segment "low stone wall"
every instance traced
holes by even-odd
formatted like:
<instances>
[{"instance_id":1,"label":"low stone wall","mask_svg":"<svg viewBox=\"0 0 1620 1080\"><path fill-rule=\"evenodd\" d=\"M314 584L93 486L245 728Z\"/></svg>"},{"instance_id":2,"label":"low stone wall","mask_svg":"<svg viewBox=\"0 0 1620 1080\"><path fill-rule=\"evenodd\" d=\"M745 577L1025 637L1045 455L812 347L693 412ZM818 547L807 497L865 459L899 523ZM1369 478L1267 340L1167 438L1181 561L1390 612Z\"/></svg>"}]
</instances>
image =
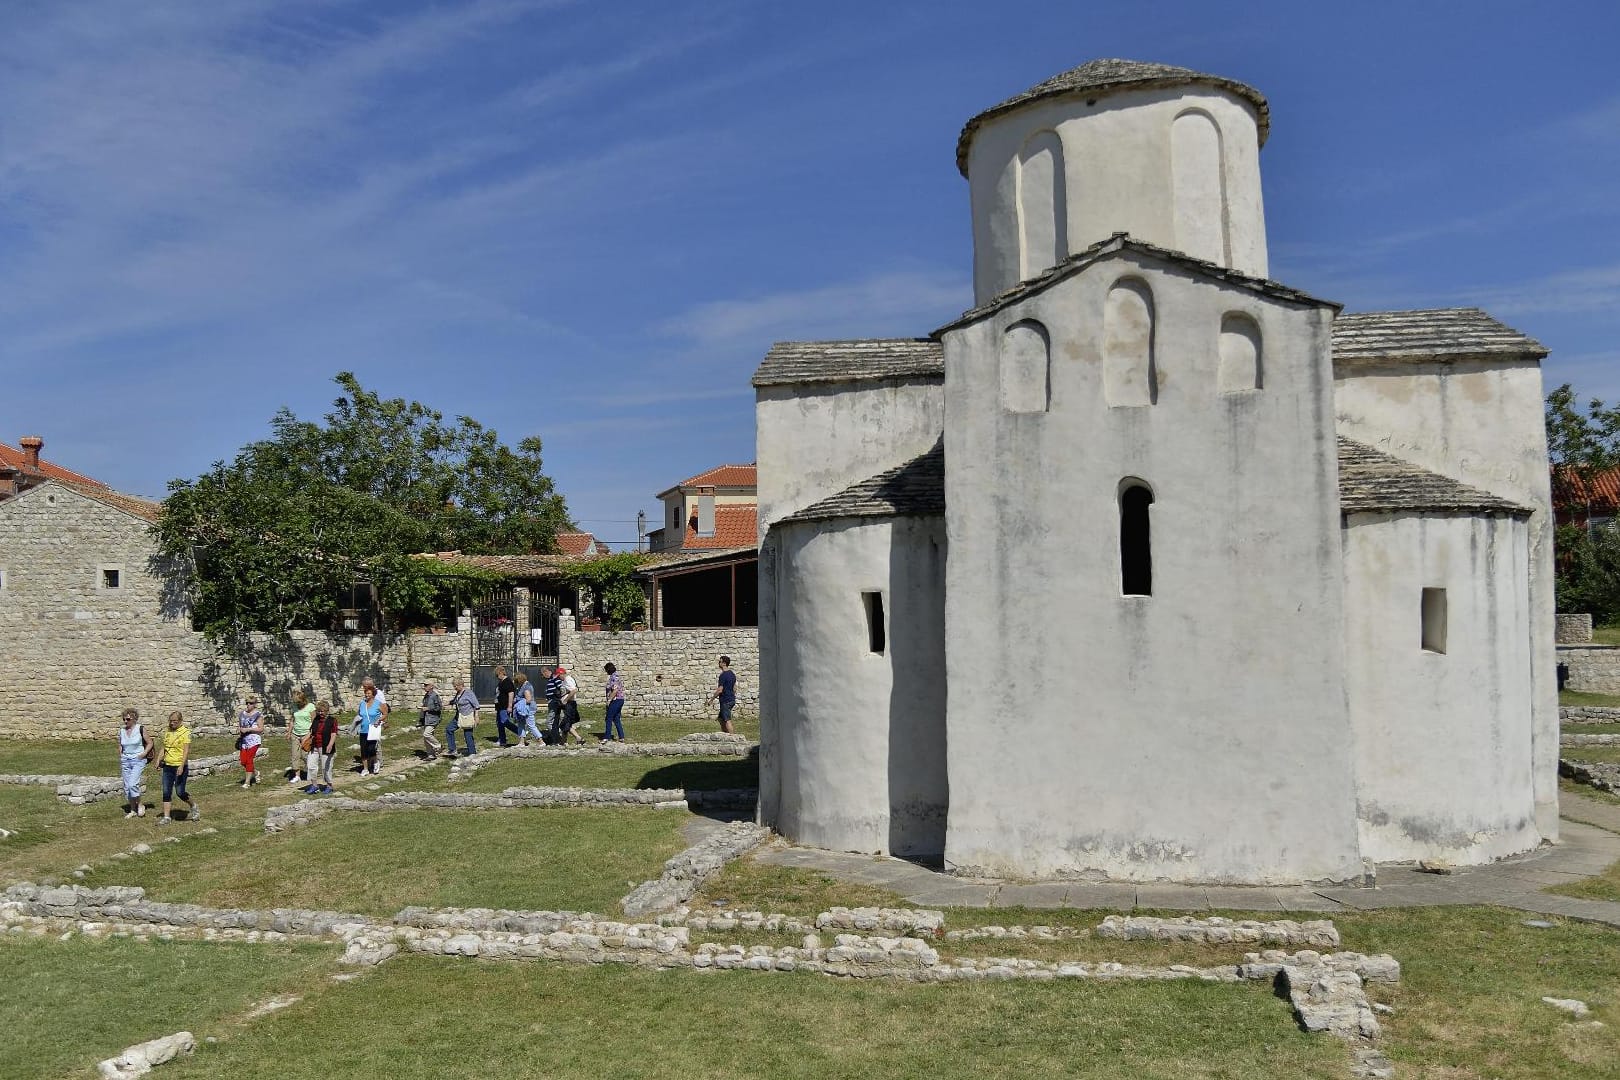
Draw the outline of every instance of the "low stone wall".
<instances>
[{"instance_id":1,"label":"low stone wall","mask_svg":"<svg viewBox=\"0 0 1620 1080\"><path fill-rule=\"evenodd\" d=\"M90 804L111 797L123 797L122 777L77 776L66 778L56 788L57 799L76 805ZM192 759L188 764L188 779L194 779L241 768L237 753ZM158 765L149 765L142 775L142 788L150 787L154 776L160 775ZM269 748L261 745L256 758L269 754Z\"/></svg>"},{"instance_id":2,"label":"low stone wall","mask_svg":"<svg viewBox=\"0 0 1620 1080\"><path fill-rule=\"evenodd\" d=\"M613 662L626 685L625 716L669 716L713 719L718 710L704 701L716 686L719 655L729 655L737 678L737 715L757 716L759 695L758 676L758 634L755 628L730 629L684 629L632 632L583 632L565 629L559 634L559 660L579 680L583 701L601 701L600 685L605 682L603 664Z\"/></svg>"},{"instance_id":3,"label":"low stone wall","mask_svg":"<svg viewBox=\"0 0 1620 1080\"><path fill-rule=\"evenodd\" d=\"M1555 615L1555 640L1557 644L1589 644L1593 638L1593 622L1591 613Z\"/></svg>"},{"instance_id":4,"label":"low stone wall","mask_svg":"<svg viewBox=\"0 0 1620 1080\"><path fill-rule=\"evenodd\" d=\"M0 736L81 738L112 737L118 712L128 704L138 708L150 731L156 731L170 710L180 709L196 733L229 723L242 695L256 692L273 721L289 716L295 689L352 709L362 678L371 677L401 705L414 708L420 700L422 679L435 678L447 687L451 678L469 673L470 647L466 634L351 635L296 631L280 642L258 634L241 660L217 658L201 635L169 623L137 626L135 618L83 620L7 636L7 663L0 666ZM104 672L110 684L96 707L86 709L82 682L71 673Z\"/></svg>"},{"instance_id":5,"label":"low stone wall","mask_svg":"<svg viewBox=\"0 0 1620 1080\"><path fill-rule=\"evenodd\" d=\"M1560 707L1559 713L1561 723L1570 724L1598 724L1611 723L1620 724L1620 708L1585 706L1566 707Z\"/></svg>"},{"instance_id":6,"label":"low stone wall","mask_svg":"<svg viewBox=\"0 0 1620 1080\"><path fill-rule=\"evenodd\" d=\"M264 829L271 833L311 823L335 812L379 812L414 809L492 809L606 807L641 807L665 809L750 811L757 803L757 789L725 789L714 791L688 791L681 789L599 789L564 787L512 787L498 794L439 792L389 792L373 800L339 796L307 799L271 807L266 811Z\"/></svg>"},{"instance_id":7,"label":"low stone wall","mask_svg":"<svg viewBox=\"0 0 1620 1080\"><path fill-rule=\"evenodd\" d=\"M1592 734L1566 733L1560 736L1560 746L1565 747L1604 746L1613 746L1620 745L1620 733L1596 733Z\"/></svg>"},{"instance_id":8,"label":"low stone wall","mask_svg":"<svg viewBox=\"0 0 1620 1080\"><path fill-rule=\"evenodd\" d=\"M1568 673L1565 690L1598 693L1620 693L1620 647L1597 645L1559 645L1556 651L1558 664L1567 665Z\"/></svg>"},{"instance_id":9,"label":"low stone wall","mask_svg":"<svg viewBox=\"0 0 1620 1080\"><path fill-rule=\"evenodd\" d=\"M771 836L768 829L749 820L728 823L711 835L667 861L661 878L643 882L620 901L625 914L634 917L672 908L690 898L702 883L726 864L765 842Z\"/></svg>"},{"instance_id":10,"label":"low stone wall","mask_svg":"<svg viewBox=\"0 0 1620 1080\"><path fill-rule=\"evenodd\" d=\"M672 743L641 743L605 742L580 746L554 746L540 745L486 748L471 756L462 755L452 760L447 782L453 783L466 780L480 770L498 761L507 759L596 757L609 756L640 757L745 757L757 753L757 745L742 736L719 733L700 733L684 736Z\"/></svg>"},{"instance_id":11,"label":"low stone wall","mask_svg":"<svg viewBox=\"0 0 1620 1080\"><path fill-rule=\"evenodd\" d=\"M1620 764L1586 762L1561 758L1558 766L1560 776L1585 784L1615 795L1620 795Z\"/></svg>"},{"instance_id":12,"label":"low stone wall","mask_svg":"<svg viewBox=\"0 0 1620 1080\"><path fill-rule=\"evenodd\" d=\"M1244 943L1335 948L1341 943L1333 922L1326 920L1297 921L1291 920L1232 920L1218 917L1204 918L1163 918L1110 915L1095 929L1096 936L1105 939L1130 940L1185 941L1213 944Z\"/></svg>"}]
</instances>

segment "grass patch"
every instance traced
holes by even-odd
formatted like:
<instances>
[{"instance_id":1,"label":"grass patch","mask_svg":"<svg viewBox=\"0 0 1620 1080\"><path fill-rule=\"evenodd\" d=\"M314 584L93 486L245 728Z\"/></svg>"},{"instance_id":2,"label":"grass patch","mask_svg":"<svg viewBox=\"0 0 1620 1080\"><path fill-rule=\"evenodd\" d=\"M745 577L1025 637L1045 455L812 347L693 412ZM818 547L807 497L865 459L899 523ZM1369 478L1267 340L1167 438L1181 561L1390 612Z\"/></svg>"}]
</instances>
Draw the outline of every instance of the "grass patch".
<instances>
[{"instance_id":1,"label":"grass patch","mask_svg":"<svg viewBox=\"0 0 1620 1080\"><path fill-rule=\"evenodd\" d=\"M652 788L706 790L758 787L757 758L708 758L588 757L582 758L509 759L497 761L481 769L466 781L443 785L457 791L494 792L518 785L648 789ZM438 776L442 785L448 773Z\"/></svg>"},{"instance_id":2,"label":"grass patch","mask_svg":"<svg viewBox=\"0 0 1620 1080\"><path fill-rule=\"evenodd\" d=\"M1620 797L1561 776L1559 782L1560 793L1574 794L1598 802L1604 802L1610 805L1620 806Z\"/></svg>"},{"instance_id":3,"label":"grass patch","mask_svg":"<svg viewBox=\"0 0 1620 1080\"><path fill-rule=\"evenodd\" d=\"M223 834L161 849L118 868L118 882L146 887L152 898L230 908L304 907L388 916L409 905L588 910L611 915L630 886L660 873L664 861L686 846L679 832L684 814L649 809L571 808L475 812L427 809L368 814L339 814L281 834Z\"/></svg>"},{"instance_id":4,"label":"grass patch","mask_svg":"<svg viewBox=\"0 0 1620 1080\"><path fill-rule=\"evenodd\" d=\"M1047 1076L1155 1080L1253 1076L1340 1077L1348 1056L1339 1040L1300 1033L1287 1005L1262 987L1190 984L1112 985L1010 983L940 986L837 980L811 975L702 975L692 972L443 961L408 956L392 961L362 981L340 985L255 1023L243 1038L204 1047L191 1060L164 1067L168 1079L229 1076L239 1080L382 1076L402 1080L457 1074L511 1077L624 1078L651 1074L713 1078L959 1078ZM522 1010L463 1008L441 1022L422 1023L423 1002L523 1002ZM327 1028L334 1017L366 1038L330 1038L310 1053L310 1032Z\"/></svg>"},{"instance_id":5,"label":"grass patch","mask_svg":"<svg viewBox=\"0 0 1620 1080\"><path fill-rule=\"evenodd\" d=\"M1603 901L1620 902L1620 862L1616 862L1597 875L1564 885L1554 886L1542 891L1570 897Z\"/></svg>"},{"instance_id":6,"label":"grass patch","mask_svg":"<svg viewBox=\"0 0 1620 1080\"><path fill-rule=\"evenodd\" d=\"M673 741L683 735L700 732L718 732L717 710L712 710L700 717L638 716L624 715L622 721L626 736L630 741L647 743ZM602 703L581 704L580 709L583 726L588 738L602 731L605 707ZM757 717L737 717L733 718L733 730L757 742L759 735L759 723ZM493 733L493 723L487 725Z\"/></svg>"},{"instance_id":7,"label":"grass patch","mask_svg":"<svg viewBox=\"0 0 1620 1080\"><path fill-rule=\"evenodd\" d=\"M65 774L115 777L119 775L118 746L110 730L106 739L40 739L0 738L0 774ZM233 751L234 741L228 738L212 736L193 740L192 757L212 756ZM148 725L147 732L155 741L160 739L161 726ZM156 766L148 766L149 773Z\"/></svg>"},{"instance_id":8,"label":"grass patch","mask_svg":"<svg viewBox=\"0 0 1620 1080\"><path fill-rule=\"evenodd\" d=\"M1582 723L1580 724L1564 724L1560 726L1560 732L1564 734L1603 734L1620 735L1620 724L1608 723Z\"/></svg>"},{"instance_id":9,"label":"grass patch","mask_svg":"<svg viewBox=\"0 0 1620 1080\"><path fill-rule=\"evenodd\" d=\"M1620 707L1620 695L1602 693L1567 690L1563 690L1558 693L1560 706L1611 707Z\"/></svg>"},{"instance_id":10,"label":"grass patch","mask_svg":"<svg viewBox=\"0 0 1620 1080\"><path fill-rule=\"evenodd\" d=\"M1608 625L1606 626L1594 626L1592 634L1592 640L1593 644L1620 645L1620 625Z\"/></svg>"},{"instance_id":11,"label":"grass patch","mask_svg":"<svg viewBox=\"0 0 1620 1080\"><path fill-rule=\"evenodd\" d=\"M9 935L0 938L0 961L8 970L7 992L0 996L0 1028L5 1034L0 1073L7 1077L51 1077L88 1074L97 1061L113 1056L129 1045L189 1029L201 1040L208 1035L226 1033L230 1018L278 992L300 988L338 955L336 947L320 945L257 945L175 941L140 943L127 938L97 941L76 937L68 941Z\"/></svg>"},{"instance_id":12,"label":"grass patch","mask_svg":"<svg viewBox=\"0 0 1620 1080\"><path fill-rule=\"evenodd\" d=\"M1620 763L1620 746L1570 746L1560 748L1560 757L1570 760L1603 763Z\"/></svg>"},{"instance_id":13,"label":"grass patch","mask_svg":"<svg viewBox=\"0 0 1620 1080\"><path fill-rule=\"evenodd\" d=\"M884 888L845 882L820 871L767 864L750 857L733 860L708 880L690 903L695 907L725 900L724 908L787 914L810 918L834 906L856 907L860 906L911 907L899 894Z\"/></svg>"},{"instance_id":14,"label":"grass patch","mask_svg":"<svg viewBox=\"0 0 1620 1080\"><path fill-rule=\"evenodd\" d=\"M1403 962L1403 982L1394 986L1368 985L1370 995L1395 1007L1395 1015L1383 1017L1385 1050L1408 1077L1598 1080L1614 1077L1620 1044L1620 933L1606 927L1561 921L1552 930L1523 927L1527 914L1490 908L1431 908L1333 916L1348 949L1391 953ZM1585 1000L1605 1027L1593 1028L1574 1023L1540 1001L1542 995Z\"/></svg>"}]
</instances>

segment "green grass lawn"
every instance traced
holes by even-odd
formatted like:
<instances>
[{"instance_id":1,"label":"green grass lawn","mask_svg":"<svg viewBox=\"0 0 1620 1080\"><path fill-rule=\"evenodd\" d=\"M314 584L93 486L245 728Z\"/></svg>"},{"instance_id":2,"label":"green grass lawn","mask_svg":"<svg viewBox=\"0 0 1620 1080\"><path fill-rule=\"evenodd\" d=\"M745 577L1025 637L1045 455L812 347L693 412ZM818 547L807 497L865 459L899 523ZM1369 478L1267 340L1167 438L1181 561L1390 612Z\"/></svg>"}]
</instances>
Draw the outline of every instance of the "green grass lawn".
<instances>
[{"instance_id":1,"label":"green grass lawn","mask_svg":"<svg viewBox=\"0 0 1620 1080\"><path fill-rule=\"evenodd\" d=\"M300 991L326 973L340 950L334 945L260 945L116 940L94 941L77 936L67 942L6 934L0 938L0 962L8 972L6 991L0 997L0 1075L10 1078L93 1075L96 1061L114 1056L129 1045L189 1029L198 1036L232 1031L231 1020L257 1002L289 990Z\"/></svg>"},{"instance_id":2,"label":"green grass lawn","mask_svg":"<svg viewBox=\"0 0 1620 1080\"><path fill-rule=\"evenodd\" d=\"M0 774L59 774L117 776L119 772L117 744L110 731L106 740L88 740L0 738ZM235 741L222 737L194 738L192 753L195 758L232 752ZM157 741L160 727L148 727L148 733Z\"/></svg>"},{"instance_id":3,"label":"green grass lawn","mask_svg":"<svg viewBox=\"0 0 1620 1080\"><path fill-rule=\"evenodd\" d=\"M171 1080L201 1077L289 1080L350 1076L410 1080L450 1075L609 1079L652 1076L730 1078L916 1078L1131 1077L1144 1080L1238 1077L1342 1077L1349 1056L1342 1042L1300 1032L1286 1004L1261 986L1032 984L1014 983L936 986L831 979L814 975L703 975L691 972L445 961L407 956L358 981L331 987L164 1071ZM311 1028L337 1024L317 1048L310 1045Z\"/></svg>"},{"instance_id":4,"label":"green grass lawn","mask_svg":"<svg viewBox=\"0 0 1620 1080\"><path fill-rule=\"evenodd\" d=\"M1620 707L1620 695L1568 690L1563 690L1558 693L1560 706L1606 707L1611 708Z\"/></svg>"},{"instance_id":5,"label":"green grass lawn","mask_svg":"<svg viewBox=\"0 0 1620 1080\"><path fill-rule=\"evenodd\" d=\"M1560 725L1560 732L1566 734L1599 734L1620 735L1620 724L1608 723L1593 723L1587 724L1576 723Z\"/></svg>"},{"instance_id":6,"label":"green grass lawn","mask_svg":"<svg viewBox=\"0 0 1620 1080\"><path fill-rule=\"evenodd\" d=\"M438 784L457 791L496 792L512 786L529 785L616 788L683 788L694 790L758 787L758 761L751 757L703 758L587 757L581 758L509 759L489 764L467 780L446 785L446 774L434 774Z\"/></svg>"},{"instance_id":7,"label":"green grass lawn","mask_svg":"<svg viewBox=\"0 0 1620 1080\"><path fill-rule=\"evenodd\" d=\"M1593 628L1593 644L1620 645L1620 626L1611 625L1609 626L1597 626Z\"/></svg>"},{"instance_id":8,"label":"green grass lawn","mask_svg":"<svg viewBox=\"0 0 1620 1080\"><path fill-rule=\"evenodd\" d=\"M566 808L498 811L410 810L370 814L334 814L314 824L274 835L235 829L185 844L166 846L97 876L97 882L140 885L155 899L231 908L304 907L386 916L410 905L583 910L616 915L618 900L635 884L660 874L663 862L687 845L679 833L685 814L668 810Z\"/></svg>"}]
</instances>

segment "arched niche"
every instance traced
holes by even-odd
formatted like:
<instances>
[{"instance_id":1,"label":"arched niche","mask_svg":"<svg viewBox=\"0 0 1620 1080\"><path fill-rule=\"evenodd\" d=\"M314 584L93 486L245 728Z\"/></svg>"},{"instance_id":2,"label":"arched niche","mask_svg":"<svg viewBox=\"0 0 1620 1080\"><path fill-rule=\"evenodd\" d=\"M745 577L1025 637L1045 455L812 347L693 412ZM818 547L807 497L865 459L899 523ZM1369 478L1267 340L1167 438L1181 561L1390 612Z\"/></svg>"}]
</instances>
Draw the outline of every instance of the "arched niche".
<instances>
[{"instance_id":1,"label":"arched niche","mask_svg":"<svg viewBox=\"0 0 1620 1080\"><path fill-rule=\"evenodd\" d=\"M1176 246L1189 255L1225 266L1230 266L1230 253L1224 160L1221 132L1214 118L1202 110L1193 109L1181 113L1172 121L1171 142L1172 190Z\"/></svg>"},{"instance_id":2,"label":"arched niche","mask_svg":"<svg viewBox=\"0 0 1620 1080\"><path fill-rule=\"evenodd\" d=\"M1103 327L1103 375L1105 399L1110 407L1130 407L1151 405L1156 401L1157 383L1154 350L1155 315L1152 294L1146 282L1136 278L1123 278L1112 286L1105 301Z\"/></svg>"},{"instance_id":3,"label":"arched niche","mask_svg":"<svg viewBox=\"0 0 1620 1080\"><path fill-rule=\"evenodd\" d=\"M1251 316L1238 312L1230 312L1223 315L1220 328L1217 388L1220 393L1236 393L1261 389L1263 376L1263 352L1260 328Z\"/></svg>"},{"instance_id":4,"label":"arched niche","mask_svg":"<svg viewBox=\"0 0 1620 1080\"><path fill-rule=\"evenodd\" d=\"M1046 328L1036 320L1024 320L1010 326L1003 335L1000 353L1000 394L1002 409L1016 413L1035 413L1048 411L1050 396L1050 340Z\"/></svg>"},{"instance_id":5,"label":"arched niche","mask_svg":"<svg viewBox=\"0 0 1620 1080\"><path fill-rule=\"evenodd\" d=\"M1151 487L1145 481L1135 477L1128 477L1121 481L1118 491L1121 591L1124 596L1152 596L1152 583L1151 507L1155 501Z\"/></svg>"},{"instance_id":6,"label":"arched niche","mask_svg":"<svg viewBox=\"0 0 1620 1080\"><path fill-rule=\"evenodd\" d=\"M1054 131L1046 130L1031 135L1020 150L1017 165L1017 202L1020 232L1020 277L1026 280L1057 264L1067 255L1065 173L1061 141Z\"/></svg>"}]
</instances>

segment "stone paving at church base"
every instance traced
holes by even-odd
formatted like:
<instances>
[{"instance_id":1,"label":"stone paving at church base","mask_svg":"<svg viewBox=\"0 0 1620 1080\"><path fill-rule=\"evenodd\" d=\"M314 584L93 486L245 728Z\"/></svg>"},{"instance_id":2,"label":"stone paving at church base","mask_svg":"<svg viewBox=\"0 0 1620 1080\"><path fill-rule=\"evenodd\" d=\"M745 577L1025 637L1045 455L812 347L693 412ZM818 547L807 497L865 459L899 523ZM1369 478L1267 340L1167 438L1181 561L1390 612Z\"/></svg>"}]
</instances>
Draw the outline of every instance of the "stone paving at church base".
<instances>
[{"instance_id":1,"label":"stone paving at church base","mask_svg":"<svg viewBox=\"0 0 1620 1080\"><path fill-rule=\"evenodd\" d=\"M1446 874L1427 873L1410 866L1379 866L1376 887L1308 886L1271 887L1069 882L1058 881L1023 884L960 878L899 859L791 847L766 849L754 856L763 863L822 871L841 880L890 889L910 903L930 907L1010 907L1091 909L1125 911L1144 909L1188 911L1347 912L1405 907L1471 905L1499 906L1620 927L1620 903L1559 896L1539 891L1549 886L1570 883L1598 874L1620 859L1620 807L1565 792L1559 843L1513 859L1476 867L1459 867Z\"/></svg>"}]
</instances>

